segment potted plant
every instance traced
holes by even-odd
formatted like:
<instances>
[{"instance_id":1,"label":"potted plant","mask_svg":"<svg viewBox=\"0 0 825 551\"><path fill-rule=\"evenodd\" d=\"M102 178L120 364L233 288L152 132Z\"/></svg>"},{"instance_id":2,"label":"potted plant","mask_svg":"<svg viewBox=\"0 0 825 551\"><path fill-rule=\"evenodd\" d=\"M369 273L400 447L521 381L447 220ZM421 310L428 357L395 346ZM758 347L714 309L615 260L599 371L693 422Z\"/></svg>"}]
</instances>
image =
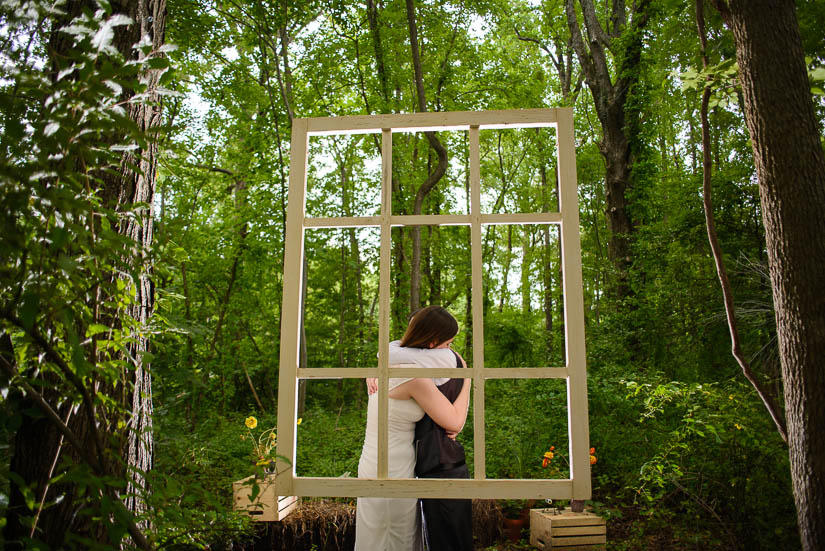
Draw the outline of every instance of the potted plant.
<instances>
[{"instance_id":1,"label":"potted plant","mask_svg":"<svg viewBox=\"0 0 825 551\"><path fill-rule=\"evenodd\" d=\"M274 472L277 440L276 427L264 430L256 436L252 431L257 428L258 422L254 416L250 416L245 419L244 423L248 431L248 435L241 435L241 440L250 440L252 444L251 459L255 467L256 472L256 476L261 474Z\"/></svg>"},{"instance_id":2,"label":"potted plant","mask_svg":"<svg viewBox=\"0 0 825 551\"><path fill-rule=\"evenodd\" d=\"M503 523L504 531L511 542L518 542L521 538L521 531L529 525L529 505L527 500L521 499L507 499L498 501L503 517Z\"/></svg>"}]
</instances>

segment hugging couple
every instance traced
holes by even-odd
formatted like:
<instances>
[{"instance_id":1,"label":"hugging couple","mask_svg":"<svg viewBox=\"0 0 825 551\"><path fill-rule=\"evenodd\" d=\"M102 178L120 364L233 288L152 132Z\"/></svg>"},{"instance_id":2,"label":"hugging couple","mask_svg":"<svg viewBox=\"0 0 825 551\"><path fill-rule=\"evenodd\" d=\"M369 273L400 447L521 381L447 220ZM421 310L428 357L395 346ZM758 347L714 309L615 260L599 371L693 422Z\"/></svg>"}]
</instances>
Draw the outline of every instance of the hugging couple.
<instances>
[{"instance_id":1,"label":"hugging couple","mask_svg":"<svg viewBox=\"0 0 825 551\"><path fill-rule=\"evenodd\" d=\"M390 378L389 383L388 478L469 478L463 447L454 439L464 426L469 405L470 379L422 378L404 379ZM362 498L357 499L355 551L469 551L473 550L471 503L470 499ZM429 306L414 313L402 339L389 344L389 365L416 364L421 367L446 368L467 366L464 360L449 347L458 332L457 320L441 306ZM358 470L359 478L377 478L377 446L378 404L376 379L367 379L369 394L366 433Z\"/></svg>"}]
</instances>

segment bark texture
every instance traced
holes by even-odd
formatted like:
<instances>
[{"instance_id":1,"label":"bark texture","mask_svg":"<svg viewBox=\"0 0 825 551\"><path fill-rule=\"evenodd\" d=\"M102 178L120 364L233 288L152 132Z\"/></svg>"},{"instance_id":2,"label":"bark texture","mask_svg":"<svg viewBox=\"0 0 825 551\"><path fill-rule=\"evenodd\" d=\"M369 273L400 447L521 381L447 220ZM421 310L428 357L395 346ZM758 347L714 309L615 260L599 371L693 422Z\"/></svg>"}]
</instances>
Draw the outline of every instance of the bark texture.
<instances>
[{"instance_id":1,"label":"bark texture","mask_svg":"<svg viewBox=\"0 0 825 551\"><path fill-rule=\"evenodd\" d=\"M23 483L35 489L39 500L58 501L38 514L36 531L22 521L36 512L29 510L16 485L12 486L4 537L10 549L22 538L35 536L55 550L63 547L66 532L70 532L104 542L108 541L105 524L78 513L83 505L74 483L48 485L61 453L70 453L74 462L88 462L96 475L122 476L127 469L129 483L123 498L125 506L134 513L143 509L137 492L144 487L144 475L152 466L152 396L149 366L143 359L150 346L145 330L131 345L128 356L132 368L124 376L131 378L113 386L97 382L87 392L104 392L132 413L126 419L128 430L117 429L117 419L104 418L89 400L71 408L65 403L54 411L80 445L69 448L64 442L65 433L56 429L57 423L24 416L22 425L14 436L10 469L20 476ZM150 139L139 153L125 153L118 173L101 174L97 190L107 207L118 210L140 203L152 204L154 196L158 148L154 140ZM134 282L137 297L127 312L142 327L147 326L153 307L153 288L148 253L153 237L152 211L150 207L134 210L134 216L123 216L117 231L133 240L130 260L139 276ZM115 27L113 44L127 60L142 55L132 46L146 35L156 51L164 42L166 0L112 1L112 13L129 15L133 24ZM83 0L67 2L63 7L66 13L53 21L48 44L48 53L53 74L60 61L75 46L71 37L58 30L86 10L94 12L96 4ZM148 132L160 124L161 106L155 95L148 104L128 104L129 114L141 130ZM44 381L41 409L66 400L58 390ZM117 312L104 312L97 302L90 305L97 314L98 321L117 326ZM149 69L141 75L150 94L157 88L161 72ZM134 524L128 530L141 548L148 544ZM106 444L114 444L120 459L110 457L103 451ZM133 91L124 91L122 99L127 100ZM23 400L37 406L28 394ZM96 361L92 349L89 360Z\"/></svg>"},{"instance_id":2,"label":"bark texture","mask_svg":"<svg viewBox=\"0 0 825 551\"><path fill-rule=\"evenodd\" d=\"M772 418L784 442L788 442L786 425L780 406L775 399L753 371L742 350L734 304L733 293L716 230L715 218L713 209L711 140L708 110L711 93L711 85L709 81L704 87L700 110L702 133L703 165L703 200L708 237L723 295L725 309L731 340L732 354L741 368L744 375L756 391ZM706 37L704 17L704 0L696 0L696 17L701 47L703 69L708 70L708 58L706 54Z\"/></svg>"},{"instance_id":3,"label":"bark texture","mask_svg":"<svg viewBox=\"0 0 825 551\"><path fill-rule=\"evenodd\" d=\"M137 212L138 216L130 218L119 229L120 233L131 238L138 247L135 253L135 264L140 266L136 301L131 305L129 314L144 328L148 325L154 305L154 293L148 256L153 240L153 222L152 207L156 184L158 146L156 140L149 140L138 158L126 158L123 162L120 181L111 183L118 191L117 205L144 203L150 206ZM131 407L125 456L129 473L129 482L125 495L125 504L132 512L142 512L146 507L137 495L145 486L144 474L152 468L153 443L152 426L153 404L150 365L144 361L144 355L149 349L148 330L136 340L130 351L134 364L133 386L126 406ZM128 13L135 23L125 28L117 41L119 50L127 57L135 54L130 48L143 36L149 36L154 52L163 45L165 37L166 11L166 0L141 0L113 4L113 9ZM141 131L150 132L161 124L161 105L158 96L153 93L150 103L132 104L129 115L137 124ZM149 91L158 89L161 71L147 71L144 76ZM136 172L129 167L136 164L141 171Z\"/></svg>"},{"instance_id":4,"label":"bark texture","mask_svg":"<svg viewBox=\"0 0 825 551\"><path fill-rule=\"evenodd\" d=\"M825 162L804 63L804 57L794 3L789 0L739 0L726 3L714 1L734 38L743 94L745 118L752 140L755 167L757 171L771 277L784 390L791 473L802 545L808 551L825 549L825 441L820 437L825 431L825 370L822 365L825 354L825 186Z\"/></svg>"}]
</instances>

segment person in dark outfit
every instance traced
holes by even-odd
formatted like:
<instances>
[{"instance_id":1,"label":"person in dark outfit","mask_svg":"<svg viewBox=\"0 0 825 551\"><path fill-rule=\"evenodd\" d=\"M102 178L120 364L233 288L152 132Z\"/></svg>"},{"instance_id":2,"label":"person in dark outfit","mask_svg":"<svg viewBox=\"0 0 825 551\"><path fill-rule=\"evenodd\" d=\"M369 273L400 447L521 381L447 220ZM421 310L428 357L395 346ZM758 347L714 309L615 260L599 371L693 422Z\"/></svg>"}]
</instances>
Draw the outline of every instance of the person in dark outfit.
<instances>
[{"instance_id":1,"label":"person in dark outfit","mask_svg":"<svg viewBox=\"0 0 825 551\"><path fill-rule=\"evenodd\" d=\"M463 446L455 440L456 433L449 433L433 421L429 416L425 415L416 425L416 474L419 478L470 479ZM471 499L421 499L424 520L425 540L425 547L432 551L473 551L472 531L472 516ZM460 392L463 383L463 379L451 379L437 388L453 403ZM462 358L455 353L457 368L466 367Z\"/></svg>"}]
</instances>

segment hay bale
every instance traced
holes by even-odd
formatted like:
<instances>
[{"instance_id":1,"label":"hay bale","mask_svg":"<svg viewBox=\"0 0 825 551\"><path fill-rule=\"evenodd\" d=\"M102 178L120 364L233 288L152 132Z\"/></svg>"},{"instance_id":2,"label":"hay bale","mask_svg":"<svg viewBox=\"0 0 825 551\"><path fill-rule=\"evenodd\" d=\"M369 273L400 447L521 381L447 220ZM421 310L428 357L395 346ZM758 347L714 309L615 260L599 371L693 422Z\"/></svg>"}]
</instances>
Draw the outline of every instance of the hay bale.
<instances>
[{"instance_id":1,"label":"hay bale","mask_svg":"<svg viewBox=\"0 0 825 551\"><path fill-rule=\"evenodd\" d=\"M490 547L496 543L501 537L502 515L501 511L495 500L472 499L472 520L474 544L477 549Z\"/></svg>"},{"instance_id":2,"label":"hay bale","mask_svg":"<svg viewBox=\"0 0 825 551\"><path fill-rule=\"evenodd\" d=\"M253 545L244 547L245 551L291 550L296 551L326 551L353 550L355 540L355 506L347 502L328 500L310 500L304 497L298 508L281 522L263 523Z\"/></svg>"},{"instance_id":3,"label":"hay bale","mask_svg":"<svg viewBox=\"0 0 825 551\"><path fill-rule=\"evenodd\" d=\"M356 509L354 503L331 500L311 500L303 497L301 504L284 521L260 523L259 531L254 543L239 548L245 551L266 551L277 550L310 551L313 547L319 551L350 551L354 548ZM472 519L474 544L476 548L485 548L494 545L501 535L501 512L495 500L487 500L473 499L472 504Z\"/></svg>"}]
</instances>

